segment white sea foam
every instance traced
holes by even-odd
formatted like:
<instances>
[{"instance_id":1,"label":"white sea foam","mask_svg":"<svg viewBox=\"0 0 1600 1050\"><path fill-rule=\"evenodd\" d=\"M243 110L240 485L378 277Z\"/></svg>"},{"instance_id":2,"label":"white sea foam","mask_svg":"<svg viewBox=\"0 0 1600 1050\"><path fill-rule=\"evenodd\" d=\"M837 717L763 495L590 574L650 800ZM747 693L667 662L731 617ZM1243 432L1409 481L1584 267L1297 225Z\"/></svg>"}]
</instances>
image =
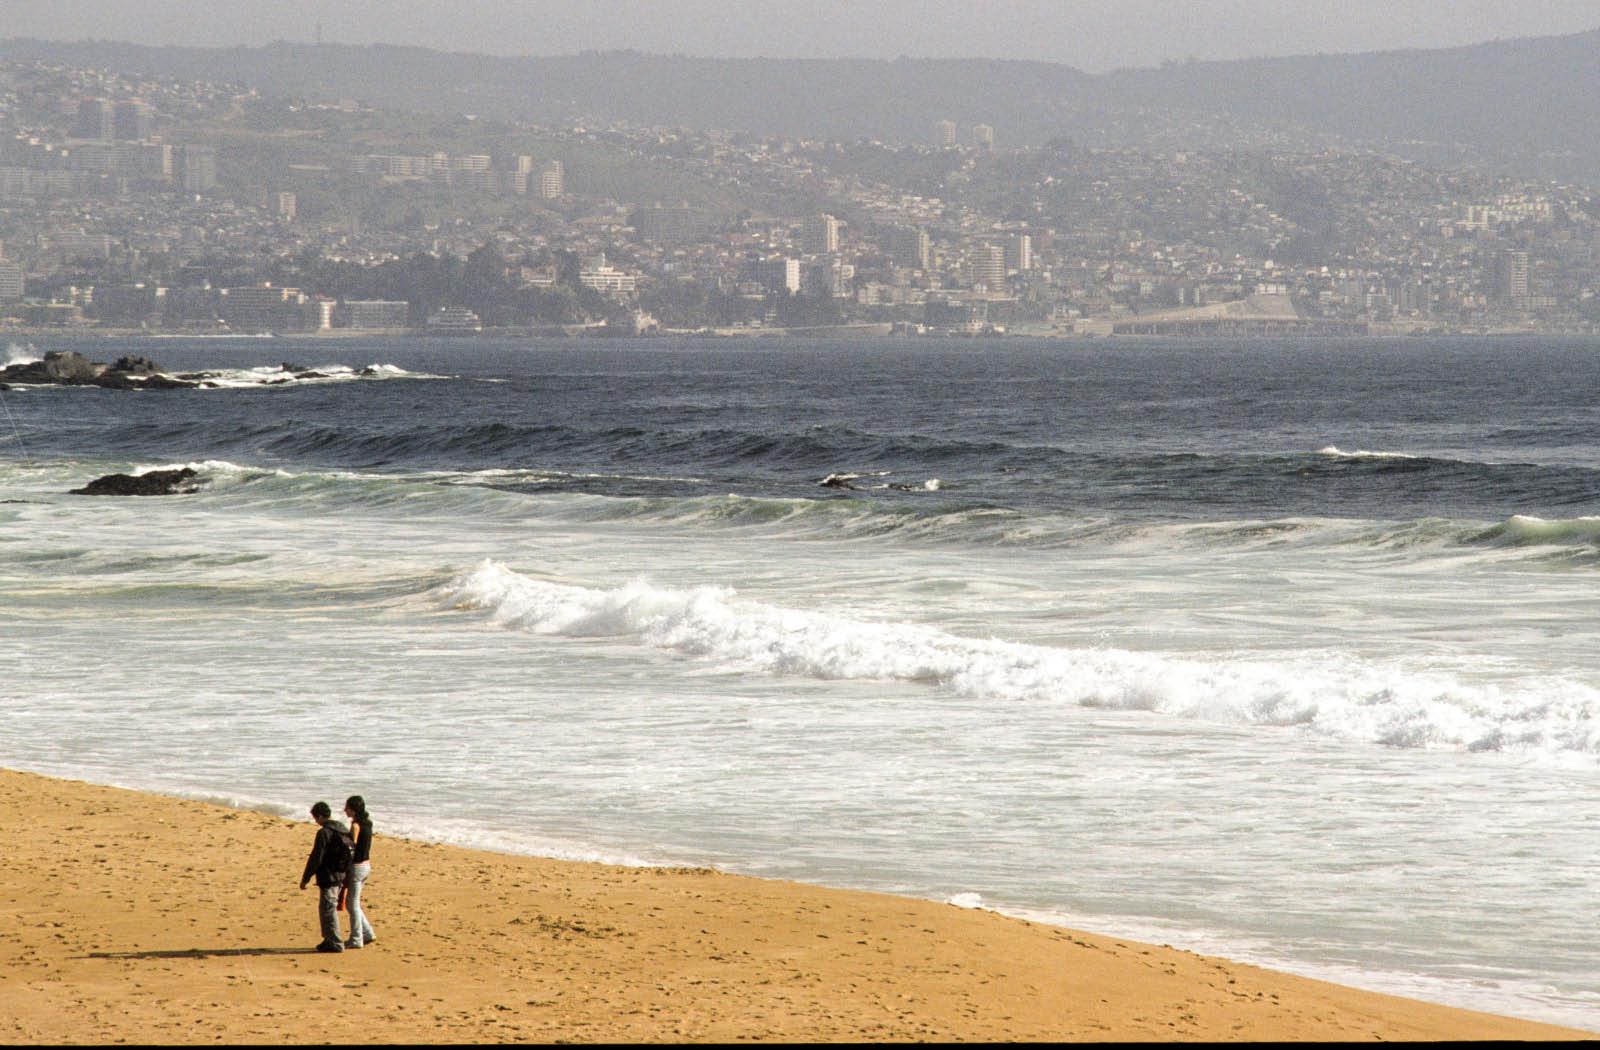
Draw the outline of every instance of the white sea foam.
<instances>
[{"instance_id":1,"label":"white sea foam","mask_svg":"<svg viewBox=\"0 0 1600 1050\"><path fill-rule=\"evenodd\" d=\"M281 470L246 466L225 460L204 460L150 465L140 465L133 469L136 475L158 470L167 470L187 468L206 473L239 475L248 474L274 474L281 477L295 477L299 475Z\"/></svg>"},{"instance_id":2,"label":"white sea foam","mask_svg":"<svg viewBox=\"0 0 1600 1050\"><path fill-rule=\"evenodd\" d=\"M15 365L32 363L41 360L44 355L31 344L20 344L12 341L7 347L7 356L5 362L0 367L10 367Z\"/></svg>"},{"instance_id":3,"label":"white sea foam","mask_svg":"<svg viewBox=\"0 0 1600 1050\"><path fill-rule=\"evenodd\" d=\"M882 477L889 476L890 471L876 471L863 473L853 472L837 472L829 474L817 483L822 487L842 487L847 488L852 487L849 483L868 477Z\"/></svg>"},{"instance_id":4,"label":"white sea foam","mask_svg":"<svg viewBox=\"0 0 1600 1050\"><path fill-rule=\"evenodd\" d=\"M1403 460L1420 458L1413 454L1389 451L1377 451L1359 450L1347 452L1332 445L1319 449L1317 453L1331 458L1348 459L1396 459Z\"/></svg>"},{"instance_id":5,"label":"white sea foam","mask_svg":"<svg viewBox=\"0 0 1600 1050\"><path fill-rule=\"evenodd\" d=\"M403 816L388 818L383 829L385 833L411 839L456 845L508 854L527 855L624 867L652 867L699 863L697 859L642 854L576 840L507 829L476 820L458 818L447 822L427 819L409 819Z\"/></svg>"},{"instance_id":6,"label":"white sea foam","mask_svg":"<svg viewBox=\"0 0 1600 1050\"><path fill-rule=\"evenodd\" d=\"M192 378L211 388L232 389L247 389L293 385L323 384L375 379L442 379L446 377L423 373L413 373L392 364L375 363L360 369L340 364L330 364L312 368L291 370L279 365L239 369L225 369L183 373L184 377Z\"/></svg>"},{"instance_id":7,"label":"white sea foam","mask_svg":"<svg viewBox=\"0 0 1600 1050\"><path fill-rule=\"evenodd\" d=\"M1293 727L1332 737L1409 748L1514 752L1539 756L1581 756L1585 762L1600 754L1600 690L1582 682L1553 677L1496 683L1469 682L1452 673L1311 652L1271 659L1218 655L1205 658L1104 648L1070 649L966 638L918 624L869 622L741 600L728 588L668 589L637 582L613 589L593 589L539 581L487 560L439 589L437 596L451 608L486 611L495 624L560 636L627 638L754 672L826 679L882 679L931 685L964 696L1003 702L1050 702L1251 726Z\"/></svg>"},{"instance_id":8,"label":"white sea foam","mask_svg":"<svg viewBox=\"0 0 1600 1050\"><path fill-rule=\"evenodd\" d=\"M460 484L479 484L485 481L497 483L538 483L563 480L608 480L703 484L705 479L689 476L579 472L571 472L552 469L542 470L523 468L490 468L472 471L426 471L404 476L433 479Z\"/></svg>"}]
</instances>

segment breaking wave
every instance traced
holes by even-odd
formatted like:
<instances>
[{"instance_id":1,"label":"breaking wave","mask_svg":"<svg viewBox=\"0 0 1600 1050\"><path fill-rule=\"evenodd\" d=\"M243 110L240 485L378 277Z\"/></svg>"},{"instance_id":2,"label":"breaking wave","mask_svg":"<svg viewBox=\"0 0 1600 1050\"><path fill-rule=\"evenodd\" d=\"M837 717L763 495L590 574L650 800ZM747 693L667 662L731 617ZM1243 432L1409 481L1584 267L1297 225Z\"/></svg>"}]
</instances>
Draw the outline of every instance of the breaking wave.
<instances>
[{"instance_id":1,"label":"breaking wave","mask_svg":"<svg viewBox=\"0 0 1600 1050\"><path fill-rule=\"evenodd\" d=\"M1600 689L1560 678L1519 679L1500 684L1470 684L1448 673L1429 673L1355 659L1312 655L1287 659L1196 657L1107 649L1070 649L966 638L918 624L865 622L818 611L783 608L741 599L727 587L669 589L638 582L614 589L593 589L540 581L488 560L432 592L443 607L480 613L499 626L573 638L620 638L753 672L832 679L886 680L920 684L1002 704L1016 702L1066 704L1251 726L1291 727L1335 738L1406 748L1507 752L1536 756L1600 755Z\"/></svg>"},{"instance_id":2,"label":"breaking wave","mask_svg":"<svg viewBox=\"0 0 1600 1050\"><path fill-rule=\"evenodd\" d=\"M1567 547L1590 548L1600 555L1600 516L1585 516L1569 519L1549 520L1532 516L1515 515L1503 522L1483 530L1472 537L1473 542L1510 547Z\"/></svg>"},{"instance_id":3,"label":"breaking wave","mask_svg":"<svg viewBox=\"0 0 1600 1050\"><path fill-rule=\"evenodd\" d=\"M1359 450L1351 452L1344 451L1335 446L1330 445L1319 450L1319 455L1337 459L1362 460L1381 460L1385 459L1406 460L1414 460L1422 457L1407 453Z\"/></svg>"},{"instance_id":4,"label":"breaking wave","mask_svg":"<svg viewBox=\"0 0 1600 1050\"><path fill-rule=\"evenodd\" d=\"M339 364L324 365L310 368L289 365L265 366L241 369L208 370L179 373L178 378L199 383L203 389L245 389L347 382L357 380L396 379L442 379L446 377L422 373L415 373L391 364L375 363L360 368Z\"/></svg>"}]
</instances>

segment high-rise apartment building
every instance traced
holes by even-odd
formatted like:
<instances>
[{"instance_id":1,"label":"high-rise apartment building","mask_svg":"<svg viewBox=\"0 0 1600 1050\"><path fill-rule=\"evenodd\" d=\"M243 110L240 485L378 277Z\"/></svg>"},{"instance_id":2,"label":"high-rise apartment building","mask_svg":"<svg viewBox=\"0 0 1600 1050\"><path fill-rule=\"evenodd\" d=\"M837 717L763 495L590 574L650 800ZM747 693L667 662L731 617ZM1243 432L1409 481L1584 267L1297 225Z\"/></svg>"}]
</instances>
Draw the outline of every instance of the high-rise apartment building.
<instances>
[{"instance_id":1,"label":"high-rise apartment building","mask_svg":"<svg viewBox=\"0 0 1600 1050\"><path fill-rule=\"evenodd\" d=\"M214 189L217 184L216 151L212 146L186 145L179 149L176 177L185 192L200 193Z\"/></svg>"},{"instance_id":2,"label":"high-rise apartment building","mask_svg":"<svg viewBox=\"0 0 1600 1050\"><path fill-rule=\"evenodd\" d=\"M174 174L173 148L170 144L143 142L136 147L134 170L142 178L163 181L170 180Z\"/></svg>"},{"instance_id":3,"label":"high-rise apartment building","mask_svg":"<svg viewBox=\"0 0 1600 1050\"><path fill-rule=\"evenodd\" d=\"M0 302L13 302L21 300L24 296L25 283L24 272L20 264L12 261L0 259Z\"/></svg>"},{"instance_id":4,"label":"high-rise apartment building","mask_svg":"<svg viewBox=\"0 0 1600 1050\"><path fill-rule=\"evenodd\" d=\"M111 100L102 98L83 98L79 103L76 118L70 133L70 137L83 140L95 140L108 141L114 139L116 124L115 107Z\"/></svg>"},{"instance_id":5,"label":"high-rise apartment building","mask_svg":"<svg viewBox=\"0 0 1600 1050\"><path fill-rule=\"evenodd\" d=\"M1006 287L1006 270L1004 249L999 244L985 244L975 247L969 266L972 284L975 289L981 288L992 294L1002 293Z\"/></svg>"},{"instance_id":6,"label":"high-rise apartment building","mask_svg":"<svg viewBox=\"0 0 1600 1050\"><path fill-rule=\"evenodd\" d=\"M1498 288L1499 296L1504 302L1515 304L1524 303L1529 295L1529 253L1521 250L1508 250L1500 253L1499 258Z\"/></svg>"},{"instance_id":7,"label":"high-rise apartment building","mask_svg":"<svg viewBox=\"0 0 1600 1050\"><path fill-rule=\"evenodd\" d=\"M855 273L854 266L843 262L835 255L813 262L802 274L802 291L814 297L823 296L842 298L851 295L851 284Z\"/></svg>"},{"instance_id":8,"label":"high-rise apartment building","mask_svg":"<svg viewBox=\"0 0 1600 1050\"><path fill-rule=\"evenodd\" d=\"M278 218L286 222L293 222L297 214L297 198L293 192L281 191L274 194L274 210Z\"/></svg>"},{"instance_id":9,"label":"high-rise apartment building","mask_svg":"<svg viewBox=\"0 0 1600 1050\"><path fill-rule=\"evenodd\" d=\"M821 214L810 227L807 248L815 254L830 254L838 251L841 225L841 221L829 214Z\"/></svg>"},{"instance_id":10,"label":"high-rise apartment building","mask_svg":"<svg viewBox=\"0 0 1600 1050\"><path fill-rule=\"evenodd\" d=\"M957 127L954 121L948 120L940 120L934 124L934 142L941 147L952 147L956 145Z\"/></svg>"},{"instance_id":11,"label":"high-rise apartment building","mask_svg":"<svg viewBox=\"0 0 1600 1050\"><path fill-rule=\"evenodd\" d=\"M975 124L972 129L972 136L974 145L982 149L992 149L994 144L994 130L992 126L985 124Z\"/></svg>"},{"instance_id":12,"label":"high-rise apartment building","mask_svg":"<svg viewBox=\"0 0 1600 1050\"><path fill-rule=\"evenodd\" d=\"M931 260L931 245L929 235L924 228L902 227L894 231L891 248L891 256L896 264L906 269L925 270L929 268Z\"/></svg>"},{"instance_id":13,"label":"high-rise apartment building","mask_svg":"<svg viewBox=\"0 0 1600 1050\"><path fill-rule=\"evenodd\" d=\"M1033 270L1033 250L1032 239L1029 234L1016 234L1008 241L1007 262L1009 268L1022 272Z\"/></svg>"},{"instance_id":14,"label":"high-rise apartment building","mask_svg":"<svg viewBox=\"0 0 1600 1050\"><path fill-rule=\"evenodd\" d=\"M781 295L798 293L801 288L801 272L799 260L794 258L776 257L758 262L753 268L753 277L769 292Z\"/></svg>"},{"instance_id":15,"label":"high-rise apartment building","mask_svg":"<svg viewBox=\"0 0 1600 1050\"><path fill-rule=\"evenodd\" d=\"M119 101L115 104L114 137L119 140L139 142L146 140L150 137L153 124L153 110L145 101L137 99Z\"/></svg>"},{"instance_id":16,"label":"high-rise apartment building","mask_svg":"<svg viewBox=\"0 0 1600 1050\"><path fill-rule=\"evenodd\" d=\"M537 189L539 184L534 158L530 155L511 155L507 160L501 181L503 190L520 196L527 195L530 189Z\"/></svg>"},{"instance_id":17,"label":"high-rise apartment building","mask_svg":"<svg viewBox=\"0 0 1600 1050\"><path fill-rule=\"evenodd\" d=\"M541 197L546 200L558 198L564 194L564 170L561 161L549 161L540 168L539 188Z\"/></svg>"}]
</instances>

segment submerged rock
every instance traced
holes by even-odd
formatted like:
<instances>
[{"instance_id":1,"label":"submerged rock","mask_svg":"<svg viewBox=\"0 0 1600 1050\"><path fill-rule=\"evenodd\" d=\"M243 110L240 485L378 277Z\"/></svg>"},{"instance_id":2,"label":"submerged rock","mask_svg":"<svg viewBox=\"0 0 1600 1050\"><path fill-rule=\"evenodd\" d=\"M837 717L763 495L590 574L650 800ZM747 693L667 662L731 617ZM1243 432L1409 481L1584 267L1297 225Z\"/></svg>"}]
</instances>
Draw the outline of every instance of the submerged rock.
<instances>
[{"instance_id":1,"label":"submerged rock","mask_svg":"<svg viewBox=\"0 0 1600 1050\"><path fill-rule=\"evenodd\" d=\"M95 495L163 495L192 493L198 491L200 485L192 480L199 476L193 468L185 467L175 469L150 471L140 475L112 474L97 478L81 488L70 490L70 494Z\"/></svg>"},{"instance_id":2,"label":"submerged rock","mask_svg":"<svg viewBox=\"0 0 1600 1050\"><path fill-rule=\"evenodd\" d=\"M140 384L139 389L193 389L210 384L175 378L166 374L158 372L149 376Z\"/></svg>"}]
</instances>

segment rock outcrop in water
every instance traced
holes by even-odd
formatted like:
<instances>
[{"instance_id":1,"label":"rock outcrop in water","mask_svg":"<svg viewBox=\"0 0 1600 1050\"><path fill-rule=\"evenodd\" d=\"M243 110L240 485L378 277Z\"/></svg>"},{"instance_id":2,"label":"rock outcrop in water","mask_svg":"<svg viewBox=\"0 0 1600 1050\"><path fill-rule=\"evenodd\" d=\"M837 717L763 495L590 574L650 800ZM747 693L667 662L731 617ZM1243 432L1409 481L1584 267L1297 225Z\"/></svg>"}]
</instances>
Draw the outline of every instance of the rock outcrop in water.
<instances>
[{"instance_id":1,"label":"rock outcrop in water","mask_svg":"<svg viewBox=\"0 0 1600 1050\"><path fill-rule=\"evenodd\" d=\"M0 386L8 383L95 386L111 389L187 389L199 386L198 382L168 376L154 361L142 356L122 356L110 365L91 361L76 351L49 351L41 360L12 365L0 370Z\"/></svg>"},{"instance_id":2,"label":"rock outcrop in water","mask_svg":"<svg viewBox=\"0 0 1600 1050\"><path fill-rule=\"evenodd\" d=\"M150 471L141 475L111 474L94 480L81 488L70 490L70 494L95 495L164 495L192 493L198 491L197 472L192 468L185 467L175 469Z\"/></svg>"},{"instance_id":3,"label":"rock outcrop in water","mask_svg":"<svg viewBox=\"0 0 1600 1050\"><path fill-rule=\"evenodd\" d=\"M151 359L137 355L124 355L109 365L91 361L75 351L50 351L40 360L11 365L0 370L0 390L10 389L11 385L42 385L88 386L124 390L154 390L283 385L305 381L356 378L370 379L407 374L398 369L371 365L354 371L339 365L319 370L287 361L276 367L169 373Z\"/></svg>"}]
</instances>

